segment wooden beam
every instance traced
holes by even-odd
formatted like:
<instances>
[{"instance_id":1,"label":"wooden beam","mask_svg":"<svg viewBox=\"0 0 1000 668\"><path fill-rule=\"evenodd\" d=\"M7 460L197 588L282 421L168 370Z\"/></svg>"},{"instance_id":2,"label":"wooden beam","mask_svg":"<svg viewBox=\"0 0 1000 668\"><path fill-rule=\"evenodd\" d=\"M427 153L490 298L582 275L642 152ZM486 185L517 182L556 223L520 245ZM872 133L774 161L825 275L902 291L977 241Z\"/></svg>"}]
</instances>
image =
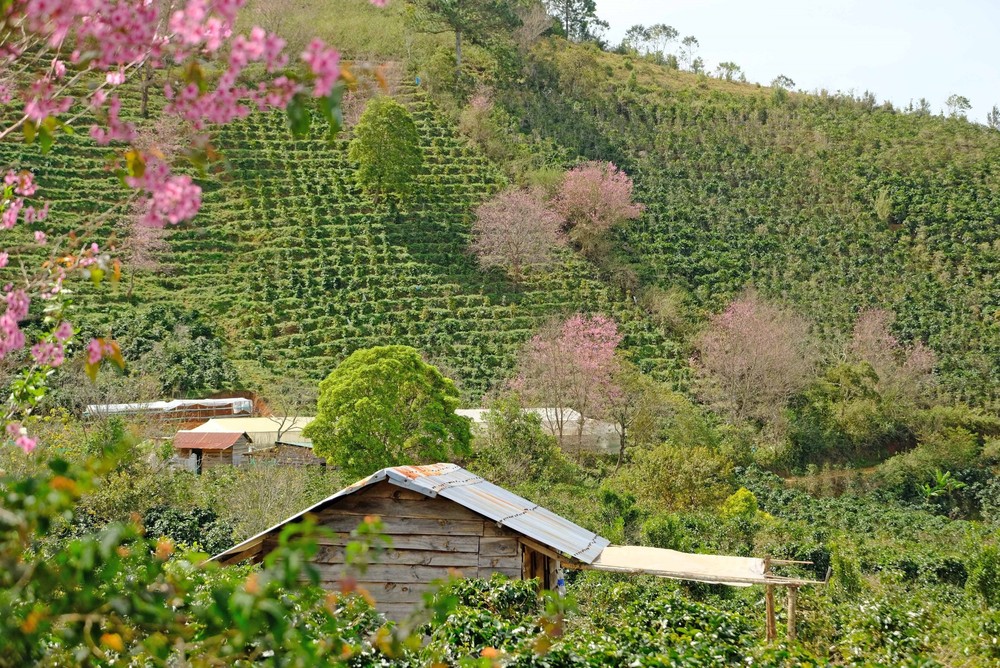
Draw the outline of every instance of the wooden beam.
<instances>
[{"instance_id":1,"label":"wooden beam","mask_svg":"<svg viewBox=\"0 0 1000 668\"><path fill-rule=\"evenodd\" d=\"M383 533L387 534L394 538L395 535L480 536L486 535L491 536L501 535L492 523L481 520L455 520L420 518L388 517L382 517ZM330 515L322 519L321 524L334 531L343 532L349 532L357 528L360 522L360 517L348 515Z\"/></svg>"},{"instance_id":2,"label":"wooden beam","mask_svg":"<svg viewBox=\"0 0 1000 668\"><path fill-rule=\"evenodd\" d=\"M461 551L402 550L390 549L380 553L374 553L370 555L369 564L391 564L452 567L456 568L481 566L483 557L471 551ZM321 546L312 561L317 564L341 565L345 564L346 548L333 546ZM493 557L500 560L505 557Z\"/></svg>"},{"instance_id":3,"label":"wooden beam","mask_svg":"<svg viewBox=\"0 0 1000 668\"><path fill-rule=\"evenodd\" d=\"M391 542L390 548L398 550L419 550L478 553L480 537L476 536L407 535L388 536ZM348 533L341 533L332 537L321 537L317 539L317 543L322 546L345 546L349 543L358 541L358 537L353 537Z\"/></svg>"},{"instance_id":4,"label":"wooden beam","mask_svg":"<svg viewBox=\"0 0 1000 668\"><path fill-rule=\"evenodd\" d=\"M793 642L796 638L796 618L797 596L797 587L787 587L787 639Z\"/></svg>"},{"instance_id":5,"label":"wooden beam","mask_svg":"<svg viewBox=\"0 0 1000 668\"><path fill-rule=\"evenodd\" d=\"M766 638L768 642L773 642L776 638L775 604L774 595L774 585L765 585L765 592L766 620Z\"/></svg>"}]
</instances>

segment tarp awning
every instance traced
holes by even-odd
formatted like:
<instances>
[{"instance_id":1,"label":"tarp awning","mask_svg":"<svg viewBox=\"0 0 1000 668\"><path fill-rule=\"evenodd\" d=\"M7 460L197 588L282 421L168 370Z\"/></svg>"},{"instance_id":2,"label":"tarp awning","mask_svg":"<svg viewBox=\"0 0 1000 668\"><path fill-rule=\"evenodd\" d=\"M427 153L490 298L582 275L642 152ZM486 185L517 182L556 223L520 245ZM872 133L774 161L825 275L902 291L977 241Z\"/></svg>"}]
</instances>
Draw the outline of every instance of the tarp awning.
<instances>
[{"instance_id":1,"label":"tarp awning","mask_svg":"<svg viewBox=\"0 0 1000 668\"><path fill-rule=\"evenodd\" d=\"M736 586L747 586L758 584L776 583L782 579L766 574L765 559L755 558L686 553L673 550L650 547L608 545L590 565L591 569L636 574L648 574L663 577Z\"/></svg>"}]
</instances>

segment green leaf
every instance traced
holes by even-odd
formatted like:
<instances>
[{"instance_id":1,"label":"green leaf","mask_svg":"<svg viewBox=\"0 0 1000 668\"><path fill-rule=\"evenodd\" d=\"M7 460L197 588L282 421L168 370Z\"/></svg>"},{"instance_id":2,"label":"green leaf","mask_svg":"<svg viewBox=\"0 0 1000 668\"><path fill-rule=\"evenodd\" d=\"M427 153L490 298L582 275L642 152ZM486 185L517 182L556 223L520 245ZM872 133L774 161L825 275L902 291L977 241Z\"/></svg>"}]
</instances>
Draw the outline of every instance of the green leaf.
<instances>
[{"instance_id":1,"label":"green leaf","mask_svg":"<svg viewBox=\"0 0 1000 668\"><path fill-rule=\"evenodd\" d=\"M38 137L41 150L43 154L47 153L53 145L55 140L53 132L43 125L38 128Z\"/></svg>"},{"instance_id":2,"label":"green leaf","mask_svg":"<svg viewBox=\"0 0 1000 668\"><path fill-rule=\"evenodd\" d=\"M306 99L303 95L299 94L294 96L288 105L286 111L293 136L300 138L308 135L311 122L311 115L306 105Z\"/></svg>"},{"instance_id":3,"label":"green leaf","mask_svg":"<svg viewBox=\"0 0 1000 668\"><path fill-rule=\"evenodd\" d=\"M26 144L31 144L35 141L37 127L36 129L35 124L27 120L22 127L25 138Z\"/></svg>"}]
</instances>

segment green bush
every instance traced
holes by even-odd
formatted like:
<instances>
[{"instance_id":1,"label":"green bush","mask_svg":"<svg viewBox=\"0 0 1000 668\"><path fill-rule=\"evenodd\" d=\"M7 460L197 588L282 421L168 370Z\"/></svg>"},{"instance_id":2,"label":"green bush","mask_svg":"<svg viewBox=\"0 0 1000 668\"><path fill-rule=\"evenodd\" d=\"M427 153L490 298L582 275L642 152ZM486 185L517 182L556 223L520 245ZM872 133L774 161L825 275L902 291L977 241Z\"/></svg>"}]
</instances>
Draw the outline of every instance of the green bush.
<instances>
[{"instance_id":1,"label":"green bush","mask_svg":"<svg viewBox=\"0 0 1000 668\"><path fill-rule=\"evenodd\" d=\"M485 478L501 486L509 486L528 480L539 483L569 480L572 474L572 466L560 449L554 436L543 429L540 415L525 411L519 397L515 394L509 394L490 402L485 425L474 441L475 450L473 468Z\"/></svg>"},{"instance_id":2,"label":"green bush","mask_svg":"<svg viewBox=\"0 0 1000 668\"><path fill-rule=\"evenodd\" d=\"M618 472L612 479L617 487L628 490L649 507L666 510L683 509L714 508L733 492L732 463L717 451L703 446L683 447L667 443L650 449L638 449L633 454L633 461Z\"/></svg>"},{"instance_id":3,"label":"green bush","mask_svg":"<svg viewBox=\"0 0 1000 668\"><path fill-rule=\"evenodd\" d=\"M972 567L966 585L969 593L983 600L987 606L1000 610L1000 548L990 545L985 547L973 558Z\"/></svg>"},{"instance_id":4,"label":"green bush","mask_svg":"<svg viewBox=\"0 0 1000 668\"><path fill-rule=\"evenodd\" d=\"M680 518L674 514L658 514L648 519L642 524L641 533L643 544L658 548L685 551L691 551L691 543L685 527Z\"/></svg>"}]
</instances>

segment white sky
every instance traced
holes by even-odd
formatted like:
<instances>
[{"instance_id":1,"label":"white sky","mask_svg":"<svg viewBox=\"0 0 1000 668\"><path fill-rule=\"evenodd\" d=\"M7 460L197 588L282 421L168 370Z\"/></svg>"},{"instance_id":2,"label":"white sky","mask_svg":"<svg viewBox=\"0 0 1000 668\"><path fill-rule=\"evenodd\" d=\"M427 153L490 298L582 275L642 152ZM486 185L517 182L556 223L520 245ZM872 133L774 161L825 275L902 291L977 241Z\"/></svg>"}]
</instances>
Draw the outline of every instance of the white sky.
<instances>
[{"instance_id":1,"label":"white sky","mask_svg":"<svg viewBox=\"0 0 1000 668\"><path fill-rule=\"evenodd\" d=\"M873 91L880 101L889 100L899 107L923 97L929 100L935 113L943 109L946 98L954 93L966 96L974 106L968 118L982 123L994 104L1000 105L1000 0L757 0L597 0L597 15L611 24L606 39L616 45L631 24L667 23L677 29L681 36L694 35L701 44L698 53L711 71L721 61L733 61L745 71L748 80L766 84L781 73L793 79L800 90Z\"/></svg>"}]
</instances>

